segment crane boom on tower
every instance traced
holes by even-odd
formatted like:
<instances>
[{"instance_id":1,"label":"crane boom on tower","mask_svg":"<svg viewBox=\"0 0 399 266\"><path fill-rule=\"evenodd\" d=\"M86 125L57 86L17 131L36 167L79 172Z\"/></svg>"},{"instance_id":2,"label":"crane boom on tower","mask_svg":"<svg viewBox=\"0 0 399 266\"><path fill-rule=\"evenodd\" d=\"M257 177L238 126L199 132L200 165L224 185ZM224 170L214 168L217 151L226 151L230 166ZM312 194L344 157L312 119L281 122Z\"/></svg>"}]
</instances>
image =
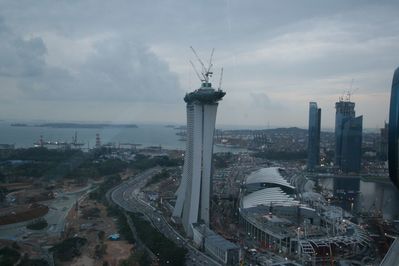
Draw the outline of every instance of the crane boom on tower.
<instances>
[{"instance_id":1,"label":"crane boom on tower","mask_svg":"<svg viewBox=\"0 0 399 266\"><path fill-rule=\"evenodd\" d=\"M209 61L209 65L207 71L207 73L213 74L214 73L210 72L210 70L213 65L212 66L212 61L214 53L214 49L215 50L213 47L212 49Z\"/></svg>"},{"instance_id":2,"label":"crane boom on tower","mask_svg":"<svg viewBox=\"0 0 399 266\"><path fill-rule=\"evenodd\" d=\"M194 54L197 60L198 60L202 67L202 72L205 72L207 70L204 64L196 52L192 46L190 46L190 48Z\"/></svg>"},{"instance_id":3,"label":"crane boom on tower","mask_svg":"<svg viewBox=\"0 0 399 266\"><path fill-rule=\"evenodd\" d=\"M205 78L206 77L201 78L201 77L193 62L190 60L189 61L193 68L197 76L201 82L204 82Z\"/></svg>"},{"instance_id":4,"label":"crane boom on tower","mask_svg":"<svg viewBox=\"0 0 399 266\"><path fill-rule=\"evenodd\" d=\"M218 90L221 90L222 81L223 77L223 68L222 66L221 71L219 83Z\"/></svg>"}]
</instances>

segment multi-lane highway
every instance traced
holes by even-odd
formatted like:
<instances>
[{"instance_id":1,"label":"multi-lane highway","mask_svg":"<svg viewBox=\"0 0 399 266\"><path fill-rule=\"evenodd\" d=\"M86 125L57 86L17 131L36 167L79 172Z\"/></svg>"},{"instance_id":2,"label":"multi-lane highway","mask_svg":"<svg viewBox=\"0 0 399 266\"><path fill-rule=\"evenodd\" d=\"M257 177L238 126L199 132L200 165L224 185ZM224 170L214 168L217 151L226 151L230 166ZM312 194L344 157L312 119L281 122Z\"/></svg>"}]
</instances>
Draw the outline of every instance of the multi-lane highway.
<instances>
[{"instance_id":1,"label":"multi-lane highway","mask_svg":"<svg viewBox=\"0 0 399 266\"><path fill-rule=\"evenodd\" d=\"M160 232L179 246L187 248L188 252L186 259L186 265L220 265L218 262L201 252L192 246L188 239L186 239L173 228L163 216L161 212L147 203L141 195L141 188L143 188L149 179L155 174L161 171L161 168L157 167L148 170L142 173L132 177L128 180L119 185L108 192L108 195L113 202L125 210L131 212L139 212L146 216L153 226Z\"/></svg>"}]
</instances>

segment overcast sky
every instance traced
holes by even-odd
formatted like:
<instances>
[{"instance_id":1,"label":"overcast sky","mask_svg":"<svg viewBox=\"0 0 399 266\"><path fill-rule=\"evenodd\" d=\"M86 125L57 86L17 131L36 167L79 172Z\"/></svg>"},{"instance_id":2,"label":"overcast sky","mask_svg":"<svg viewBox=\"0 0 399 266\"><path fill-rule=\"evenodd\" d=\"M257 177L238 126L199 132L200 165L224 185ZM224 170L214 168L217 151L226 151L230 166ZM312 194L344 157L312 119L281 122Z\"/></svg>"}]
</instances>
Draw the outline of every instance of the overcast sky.
<instances>
[{"instance_id":1,"label":"overcast sky","mask_svg":"<svg viewBox=\"0 0 399 266\"><path fill-rule=\"evenodd\" d=\"M334 104L344 91L350 89L352 78L356 115L364 115L364 127L371 128L381 127L388 116L389 96L393 72L399 64L399 5L397 1L360 1L356 0L312 1L215 1L142 1L52 0L10 1L0 0L0 119L41 119L63 121L96 121L185 123L185 105L183 99L185 93L199 87L199 81L189 64L194 59L189 47L193 46L204 60L208 60L211 49L215 47L213 84L218 87L220 67L225 67L222 88L227 94L219 106L217 124L222 125L294 126L307 127L309 101L316 101L322 109L322 127L333 127L335 114Z\"/></svg>"}]
</instances>

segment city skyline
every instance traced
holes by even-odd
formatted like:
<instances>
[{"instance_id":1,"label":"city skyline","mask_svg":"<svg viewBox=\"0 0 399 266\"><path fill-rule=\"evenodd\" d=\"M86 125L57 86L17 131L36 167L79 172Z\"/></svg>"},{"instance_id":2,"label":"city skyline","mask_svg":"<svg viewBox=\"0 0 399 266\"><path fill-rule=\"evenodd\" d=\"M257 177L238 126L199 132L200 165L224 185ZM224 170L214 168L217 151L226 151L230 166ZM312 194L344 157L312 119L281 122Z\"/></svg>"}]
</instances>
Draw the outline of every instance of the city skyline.
<instances>
[{"instance_id":1,"label":"city skyline","mask_svg":"<svg viewBox=\"0 0 399 266\"><path fill-rule=\"evenodd\" d=\"M316 100L323 111L322 128L332 128L334 123L334 102L353 84L352 90L359 88L352 97L357 104L358 111L364 114L364 128L381 128L388 117L389 91L393 71L397 67L398 57L395 52L399 37L396 30L399 23L397 16L398 4L349 1L335 1L327 4L314 1L308 6L295 2L255 2L251 5L231 1L205 4L174 2L159 4L155 9L151 4L135 2L123 2L93 5L85 0L68 4L47 2L30 5L24 2L0 3L0 32L3 41L0 47L0 85L2 92L0 119L36 119L70 121L111 121L184 123L184 112L179 103L183 94L196 88L197 79L188 62L191 57L189 47L193 45L201 56L207 57L214 46L215 50L215 77L213 81L217 85L220 66L226 70L222 86L230 95L220 110L217 125L257 126L307 126L307 102Z\"/></svg>"},{"instance_id":2,"label":"city skyline","mask_svg":"<svg viewBox=\"0 0 399 266\"><path fill-rule=\"evenodd\" d=\"M170 0L166 1L21 0L0 2L0 265L170 265L179 266L304 265L399 265L399 30L399 2L366 0L304 1L287 0L219 1Z\"/></svg>"}]
</instances>

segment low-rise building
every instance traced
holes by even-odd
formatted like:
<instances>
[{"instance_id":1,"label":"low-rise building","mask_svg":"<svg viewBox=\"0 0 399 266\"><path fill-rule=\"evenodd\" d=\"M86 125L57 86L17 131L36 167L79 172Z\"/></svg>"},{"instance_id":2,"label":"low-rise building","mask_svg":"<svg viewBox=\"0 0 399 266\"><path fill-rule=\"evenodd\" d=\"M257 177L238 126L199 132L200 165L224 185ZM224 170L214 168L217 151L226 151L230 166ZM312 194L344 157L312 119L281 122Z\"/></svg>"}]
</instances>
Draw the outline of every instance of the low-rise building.
<instances>
[{"instance_id":1,"label":"low-rise building","mask_svg":"<svg viewBox=\"0 0 399 266\"><path fill-rule=\"evenodd\" d=\"M196 246L212 257L216 260L224 265L239 265L240 255L240 248L235 244L225 239L210 229L204 224L200 223L194 223L193 226L193 240Z\"/></svg>"}]
</instances>

